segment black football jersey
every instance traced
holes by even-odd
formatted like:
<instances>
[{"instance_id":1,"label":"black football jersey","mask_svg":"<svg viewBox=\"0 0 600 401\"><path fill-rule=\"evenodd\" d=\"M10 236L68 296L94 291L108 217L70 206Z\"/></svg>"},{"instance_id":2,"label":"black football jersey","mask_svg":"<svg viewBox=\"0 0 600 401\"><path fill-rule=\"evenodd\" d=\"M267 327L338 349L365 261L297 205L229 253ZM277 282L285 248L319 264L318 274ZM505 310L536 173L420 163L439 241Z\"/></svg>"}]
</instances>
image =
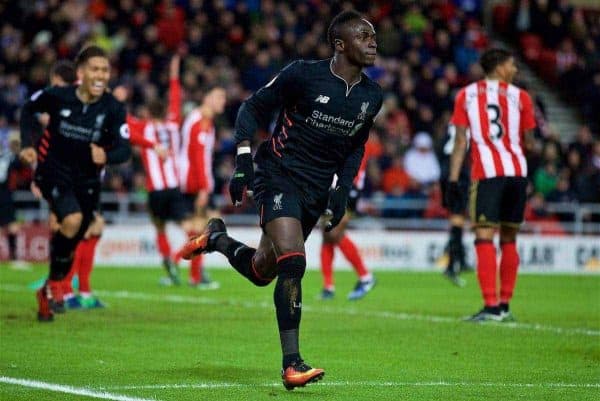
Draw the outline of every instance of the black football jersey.
<instances>
[{"instance_id":1,"label":"black football jersey","mask_svg":"<svg viewBox=\"0 0 600 401\"><path fill-rule=\"evenodd\" d=\"M21 118L21 133L22 147L37 146L39 165L39 169L74 178L91 178L99 176L100 167L94 164L91 157L90 143L94 143L104 148L107 154L107 162L111 164L122 163L130 157L129 132L125 118L126 114L124 105L116 100L111 93L105 93L94 103L83 103L76 95L76 85L66 87L51 87L34 93L23 108ZM36 113L48 113L50 117L49 124L40 139L36 137L39 132Z\"/></svg>"},{"instance_id":2,"label":"black football jersey","mask_svg":"<svg viewBox=\"0 0 600 401\"><path fill-rule=\"evenodd\" d=\"M332 59L317 61L296 61L286 67L270 82L245 101L241 108L236 121L235 137L238 142L252 138L258 126L271 116L274 110L280 110L277 122L268 140L262 143L255 156L255 161L259 166L266 159L278 163L298 186L307 191L326 192L330 187L335 173L339 178L338 185L350 187L357 172L364 153L364 146L374 119L382 105L382 91L379 85L362 73L359 81L349 86L344 79L334 73L331 67Z\"/></svg>"}]
</instances>

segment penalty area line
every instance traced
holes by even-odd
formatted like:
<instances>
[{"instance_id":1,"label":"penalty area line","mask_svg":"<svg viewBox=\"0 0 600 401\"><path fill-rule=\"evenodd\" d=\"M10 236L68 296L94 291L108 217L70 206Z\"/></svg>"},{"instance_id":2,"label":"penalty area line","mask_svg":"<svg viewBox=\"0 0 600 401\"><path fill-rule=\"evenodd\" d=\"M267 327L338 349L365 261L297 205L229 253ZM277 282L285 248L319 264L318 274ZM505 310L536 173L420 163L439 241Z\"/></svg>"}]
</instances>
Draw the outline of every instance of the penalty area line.
<instances>
[{"instance_id":1,"label":"penalty area line","mask_svg":"<svg viewBox=\"0 0 600 401\"><path fill-rule=\"evenodd\" d=\"M66 385L45 382L34 380L0 376L0 383L10 384L30 388L68 394L79 395L94 398L117 401L158 401L155 399L133 397L101 391L94 390L87 388L83 388Z\"/></svg>"},{"instance_id":2,"label":"penalty area line","mask_svg":"<svg viewBox=\"0 0 600 401\"><path fill-rule=\"evenodd\" d=\"M355 382L351 381L345 381L333 382L321 381L310 385L312 387L410 387L481 387L504 388L570 388L593 389L600 388L600 383L512 383L476 382L422 382L360 381ZM134 390L153 389L157 390L178 389L226 389L231 388L282 387L282 383L260 383L254 384L232 383L191 383L189 384L160 384L128 386L107 387L106 389L115 390Z\"/></svg>"}]
</instances>

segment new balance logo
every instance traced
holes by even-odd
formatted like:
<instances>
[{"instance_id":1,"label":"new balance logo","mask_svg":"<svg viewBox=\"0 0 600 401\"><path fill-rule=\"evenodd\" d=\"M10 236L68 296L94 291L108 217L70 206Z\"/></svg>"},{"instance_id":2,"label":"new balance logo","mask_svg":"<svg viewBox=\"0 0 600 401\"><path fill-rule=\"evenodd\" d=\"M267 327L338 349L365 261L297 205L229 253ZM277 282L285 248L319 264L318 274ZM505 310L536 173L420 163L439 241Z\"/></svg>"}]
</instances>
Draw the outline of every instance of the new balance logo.
<instances>
[{"instance_id":1,"label":"new balance logo","mask_svg":"<svg viewBox=\"0 0 600 401\"><path fill-rule=\"evenodd\" d=\"M330 98L330 97L322 95L319 95L315 100L315 102L318 102L323 104L327 104L329 102Z\"/></svg>"},{"instance_id":2,"label":"new balance logo","mask_svg":"<svg viewBox=\"0 0 600 401\"><path fill-rule=\"evenodd\" d=\"M283 193L282 193L275 195L273 201L274 202L273 209L274 211L278 210L282 210L282 199Z\"/></svg>"}]
</instances>

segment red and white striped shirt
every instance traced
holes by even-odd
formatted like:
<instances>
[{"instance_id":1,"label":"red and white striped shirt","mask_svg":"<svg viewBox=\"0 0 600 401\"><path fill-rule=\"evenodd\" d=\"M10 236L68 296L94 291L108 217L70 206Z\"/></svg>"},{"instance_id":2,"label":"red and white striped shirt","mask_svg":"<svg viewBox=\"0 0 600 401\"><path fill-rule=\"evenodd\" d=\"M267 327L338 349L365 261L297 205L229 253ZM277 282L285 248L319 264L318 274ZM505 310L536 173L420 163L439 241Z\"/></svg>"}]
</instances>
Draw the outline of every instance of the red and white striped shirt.
<instances>
[{"instance_id":1,"label":"red and white striped shirt","mask_svg":"<svg viewBox=\"0 0 600 401\"><path fill-rule=\"evenodd\" d=\"M183 193L196 194L203 189L211 193L214 188L214 181L212 171L213 154L215 139L215 130L213 122L211 119L203 117L197 108L188 115L182 127L182 146L179 158L179 169L181 188Z\"/></svg>"},{"instance_id":2,"label":"red and white striped shirt","mask_svg":"<svg viewBox=\"0 0 600 401\"><path fill-rule=\"evenodd\" d=\"M128 115L127 120L130 132L130 142L134 145L141 147L141 154L146 177L146 190L151 191L156 191L179 188L179 176L177 162L177 157L179 153L181 144L179 126L181 118L181 102L180 85L178 80L170 80L169 103L167 117L164 121L148 120L140 120ZM160 144L168 150L168 156L162 161L153 148L156 144Z\"/></svg>"},{"instance_id":3,"label":"red and white striped shirt","mask_svg":"<svg viewBox=\"0 0 600 401\"><path fill-rule=\"evenodd\" d=\"M505 82L496 80L480 80L461 89L456 97L453 115L450 122L455 125L470 128L471 162L471 179L478 180L502 176L527 176L527 165L522 146L524 132L535 127L534 110L531 98L526 91Z\"/></svg>"}]
</instances>

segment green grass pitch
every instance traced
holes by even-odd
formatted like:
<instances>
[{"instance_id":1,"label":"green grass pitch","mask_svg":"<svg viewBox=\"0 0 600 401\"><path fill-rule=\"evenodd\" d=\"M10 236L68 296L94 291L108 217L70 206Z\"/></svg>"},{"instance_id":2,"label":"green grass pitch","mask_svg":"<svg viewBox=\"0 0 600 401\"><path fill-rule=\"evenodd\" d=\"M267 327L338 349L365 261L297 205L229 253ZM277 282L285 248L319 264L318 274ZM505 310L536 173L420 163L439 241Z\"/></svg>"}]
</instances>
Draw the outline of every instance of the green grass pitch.
<instances>
[{"instance_id":1,"label":"green grass pitch","mask_svg":"<svg viewBox=\"0 0 600 401\"><path fill-rule=\"evenodd\" d=\"M88 311L70 311L46 325L36 322L34 294L26 285L42 277L46 269L39 265L32 271L16 271L0 265L0 400L85 400L89 399L140 400L457 400L600 400L600 276L520 275L512 308L518 324L477 324L462 322L461 317L477 312L481 302L474 273L466 276L469 285L462 289L454 287L438 273L377 272L378 286L362 300L352 303L345 299L356 278L351 272L336 272L337 298L326 302L315 300L320 290L320 274L309 270L304 279L301 351L308 363L326 369L324 381L288 393L280 383L280 351L272 298L273 286L257 289L230 270L211 270L211 276L222 284L218 291L202 291L185 286L165 288L157 284L162 271L156 268L125 269L97 268L92 281L107 309Z\"/></svg>"}]
</instances>

